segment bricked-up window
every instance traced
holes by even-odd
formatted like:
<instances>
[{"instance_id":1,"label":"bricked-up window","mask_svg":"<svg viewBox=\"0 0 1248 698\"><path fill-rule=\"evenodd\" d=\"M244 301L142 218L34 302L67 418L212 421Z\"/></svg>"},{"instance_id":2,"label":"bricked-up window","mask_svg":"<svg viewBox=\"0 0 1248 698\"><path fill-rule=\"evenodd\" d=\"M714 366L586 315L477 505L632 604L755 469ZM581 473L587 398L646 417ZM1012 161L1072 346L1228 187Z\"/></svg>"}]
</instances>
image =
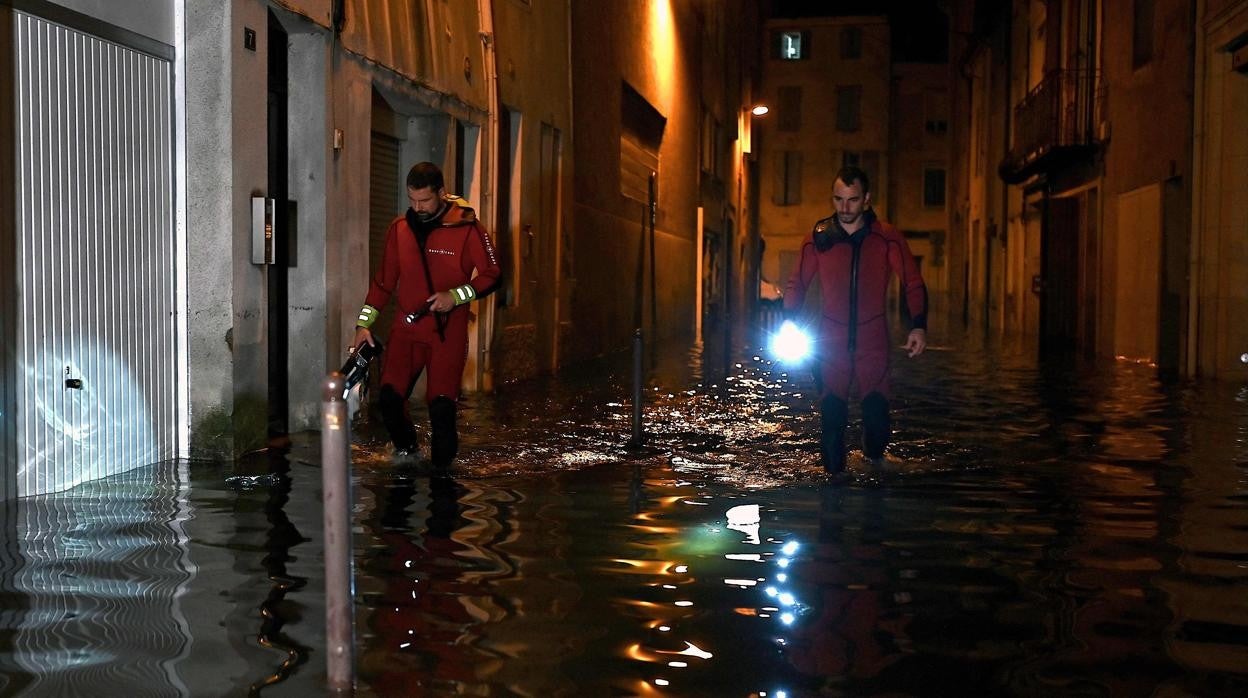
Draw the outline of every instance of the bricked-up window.
<instances>
[{"instance_id":1,"label":"bricked-up window","mask_svg":"<svg viewBox=\"0 0 1248 698\"><path fill-rule=\"evenodd\" d=\"M946 170L942 167L926 166L923 171L923 206L930 208L944 208L946 199Z\"/></svg>"},{"instance_id":2,"label":"bricked-up window","mask_svg":"<svg viewBox=\"0 0 1248 698\"><path fill-rule=\"evenodd\" d=\"M861 107L862 85L853 85L851 86L840 86L836 87L837 101L837 130L850 132L857 131L861 128Z\"/></svg>"},{"instance_id":3,"label":"bricked-up window","mask_svg":"<svg viewBox=\"0 0 1248 698\"><path fill-rule=\"evenodd\" d=\"M622 83L621 118L621 128L620 191L625 197L648 204L650 189L650 175L659 169L659 154L666 120L651 104L627 83Z\"/></svg>"},{"instance_id":4,"label":"bricked-up window","mask_svg":"<svg viewBox=\"0 0 1248 698\"><path fill-rule=\"evenodd\" d=\"M715 172L716 143L715 143L717 124L713 114L703 104L703 113L700 137L700 166L702 172L711 174Z\"/></svg>"},{"instance_id":5,"label":"bricked-up window","mask_svg":"<svg viewBox=\"0 0 1248 698\"><path fill-rule=\"evenodd\" d=\"M796 205L800 203L801 173L801 166L802 162L801 153L797 151L776 151L775 156L775 167L772 197L773 204L780 206Z\"/></svg>"},{"instance_id":6,"label":"bricked-up window","mask_svg":"<svg viewBox=\"0 0 1248 698\"><path fill-rule=\"evenodd\" d=\"M784 132L796 132L801 130L802 88L797 86L781 86L778 91L778 102L777 106L778 116L778 130Z\"/></svg>"},{"instance_id":7,"label":"bricked-up window","mask_svg":"<svg viewBox=\"0 0 1248 698\"><path fill-rule=\"evenodd\" d=\"M704 104L700 141L700 167L702 172L720 181L726 178L727 166L730 160L728 152L728 135L724 126Z\"/></svg>"},{"instance_id":8,"label":"bricked-up window","mask_svg":"<svg viewBox=\"0 0 1248 698\"><path fill-rule=\"evenodd\" d=\"M783 60L804 60L809 58L810 46L810 33L806 31L777 31L772 33L771 44L771 57Z\"/></svg>"},{"instance_id":9,"label":"bricked-up window","mask_svg":"<svg viewBox=\"0 0 1248 698\"><path fill-rule=\"evenodd\" d=\"M862 31L861 27L853 26L846 26L841 29L840 34L840 58L848 60L860 59L862 55Z\"/></svg>"},{"instance_id":10,"label":"bricked-up window","mask_svg":"<svg viewBox=\"0 0 1248 698\"><path fill-rule=\"evenodd\" d=\"M924 93L924 114L925 118L924 127L926 133L936 136L942 136L946 134L948 129L948 100L947 93L943 91L929 90Z\"/></svg>"},{"instance_id":11,"label":"bricked-up window","mask_svg":"<svg viewBox=\"0 0 1248 698\"><path fill-rule=\"evenodd\" d=\"M1133 29L1133 45L1132 49L1133 67L1137 69L1152 61L1154 50L1154 26L1155 0L1134 0Z\"/></svg>"}]
</instances>

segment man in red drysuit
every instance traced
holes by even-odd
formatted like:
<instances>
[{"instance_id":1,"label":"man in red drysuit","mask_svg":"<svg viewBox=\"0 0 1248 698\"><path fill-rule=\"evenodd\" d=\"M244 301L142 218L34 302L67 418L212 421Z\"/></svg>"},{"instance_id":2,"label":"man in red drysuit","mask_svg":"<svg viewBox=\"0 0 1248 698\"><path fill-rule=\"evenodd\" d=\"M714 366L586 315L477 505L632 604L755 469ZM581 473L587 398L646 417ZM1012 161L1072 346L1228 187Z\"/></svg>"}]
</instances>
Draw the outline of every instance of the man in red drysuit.
<instances>
[{"instance_id":1,"label":"man in red drysuit","mask_svg":"<svg viewBox=\"0 0 1248 698\"><path fill-rule=\"evenodd\" d=\"M822 291L821 318L815 348L819 364L816 374L820 387L822 465L828 473L840 473L846 466L844 434L848 419L848 397L853 383L862 401L863 454L874 463L881 463L891 432L888 401L890 396L888 379L890 346L886 313L886 297L891 274L897 274L912 323L905 347L910 358L921 354L926 346L927 291L914 258L901 232L877 218L870 206L869 179L858 167L846 167L839 171L832 190L836 214L819 221L801 247L800 261L784 296L785 313L792 314L801 309L809 283L817 277Z\"/></svg>"},{"instance_id":2,"label":"man in red drysuit","mask_svg":"<svg viewBox=\"0 0 1248 698\"><path fill-rule=\"evenodd\" d=\"M358 320L354 346L363 341L373 343L370 327L393 294L398 310L383 359L379 400L383 420L399 457L411 454L416 448L417 433L405 405L422 370L428 368L426 399L431 423L431 462L437 468L449 466L457 452L456 406L467 355L468 303L495 290L501 275L492 241L465 200L445 193L443 173L434 163L422 162L411 168L406 181L411 208L389 226L381 261L374 274Z\"/></svg>"}]
</instances>

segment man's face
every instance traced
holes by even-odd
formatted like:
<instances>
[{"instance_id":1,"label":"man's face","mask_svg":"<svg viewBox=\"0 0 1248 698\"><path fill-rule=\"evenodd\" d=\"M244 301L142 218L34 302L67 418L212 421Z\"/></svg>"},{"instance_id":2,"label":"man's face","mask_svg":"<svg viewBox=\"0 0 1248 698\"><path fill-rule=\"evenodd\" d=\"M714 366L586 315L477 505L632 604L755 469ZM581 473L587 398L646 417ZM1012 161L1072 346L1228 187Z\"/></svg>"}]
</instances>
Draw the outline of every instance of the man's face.
<instances>
[{"instance_id":1,"label":"man's face","mask_svg":"<svg viewBox=\"0 0 1248 698\"><path fill-rule=\"evenodd\" d=\"M833 201L838 218L842 226L848 229L856 229L861 219L862 214L870 202L870 193L863 194L861 181L848 185L838 178L834 183L833 192Z\"/></svg>"},{"instance_id":2,"label":"man's face","mask_svg":"<svg viewBox=\"0 0 1248 698\"><path fill-rule=\"evenodd\" d=\"M434 190L431 186L418 189L408 187L409 202L418 219L422 221L429 221L437 215L443 206L443 189Z\"/></svg>"}]
</instances>

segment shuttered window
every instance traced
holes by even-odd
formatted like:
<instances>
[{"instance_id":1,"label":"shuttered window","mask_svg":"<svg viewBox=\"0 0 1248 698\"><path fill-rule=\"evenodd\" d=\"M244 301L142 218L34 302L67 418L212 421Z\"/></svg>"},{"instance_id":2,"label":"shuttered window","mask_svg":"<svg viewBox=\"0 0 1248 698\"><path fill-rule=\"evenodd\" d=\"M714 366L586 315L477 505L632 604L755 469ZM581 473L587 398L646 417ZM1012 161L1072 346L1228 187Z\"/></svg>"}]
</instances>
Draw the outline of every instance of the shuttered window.
<instances>
[{"instance_id":1,"label":"shuttered window","mask_svg":"<svg viewBox=\"0 0 1248 698\"><path fill-rule=\"evenodd\" d=\"M371 134L370 155L369 233L369 275L375 272L382 258L387 230L390 224L402 211L396 210L396 202L400 201L401 182L400 151L400 140L374 130ZM374 327L383 336L388 336L394 313L392 302L383 309ZM362 298L357 301L363 303Z\"/></svg>"}]
</instances>

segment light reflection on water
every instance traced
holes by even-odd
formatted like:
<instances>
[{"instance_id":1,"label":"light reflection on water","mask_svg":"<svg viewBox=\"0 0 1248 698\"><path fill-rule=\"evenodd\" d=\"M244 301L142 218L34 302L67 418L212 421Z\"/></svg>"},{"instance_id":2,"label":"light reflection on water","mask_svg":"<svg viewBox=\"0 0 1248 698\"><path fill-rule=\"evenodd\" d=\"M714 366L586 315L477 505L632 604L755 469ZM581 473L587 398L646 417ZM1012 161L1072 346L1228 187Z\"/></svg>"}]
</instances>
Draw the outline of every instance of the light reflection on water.
<instances>
[{"instance_id":1,"label":"light reflection on water","mask_svg":"<svg viewBox=\"0 0 1248 698\"><path fill-rule=\"evenodd\" d=\"M950 692L1027 695L1245 695L1248 687L1248 388L1159 382L1145 367L1034 361L966 338L899 367L890 467L878 472L854 457L848 482L825 482L815 456L817 425L809 376L781 372L751 352L652 354L646 413L650 450L637 455L622 449L629 432L628 374L613 366L465 400L462 458L451 478L391 466L367 423L356 447L357 662L361 695L927 695ZM159 694L286 695L324 691L318 458L310 438L277 463L242 464L240 473L196 465L172 488L100 483L9 508L53 507L82 524L60 540L59 554L33 553L29 514L12 515L4 579L4 694L63 684L84 657L104 676L164 667ZM102 610L88 623L13 609L60 608L66 598ZM82 512L88 500L131 512L120 530ZM116 641L125 627L170 634L155 644ZM142 561L124 570L134 582L110 590L121 560ZM29 636L65 655L35 653Z\"/></svg>"}]
</instances>

